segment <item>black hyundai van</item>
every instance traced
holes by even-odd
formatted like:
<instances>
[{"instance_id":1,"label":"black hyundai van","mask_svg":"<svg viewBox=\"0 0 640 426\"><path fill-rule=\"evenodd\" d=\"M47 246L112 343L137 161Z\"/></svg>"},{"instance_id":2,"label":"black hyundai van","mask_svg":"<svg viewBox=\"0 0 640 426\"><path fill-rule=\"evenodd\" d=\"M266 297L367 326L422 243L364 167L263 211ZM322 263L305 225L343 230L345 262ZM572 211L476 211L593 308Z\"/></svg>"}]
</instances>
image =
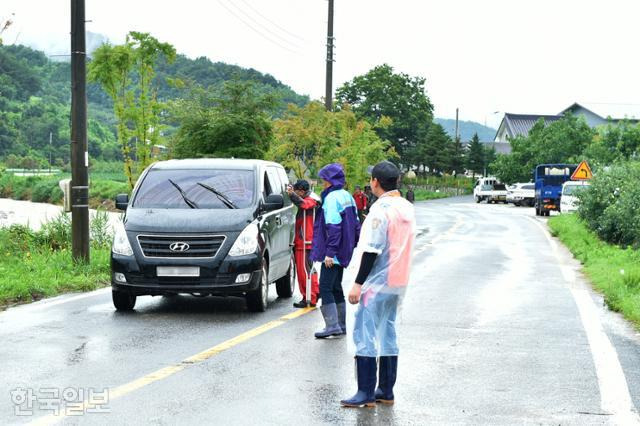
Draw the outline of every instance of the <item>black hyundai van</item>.
<instances>
[{"instance_id":1,"label":"black hyundai van","mask_svg":"<svg viewBox=\"0 0 640 426\"><path fill-rule=\"evenodd\" d=\"M275 281L278 297L292 297L295 284L295 265L292 255L295 219L293 206L286 193L288 178L284 168L277 163L255 160L211 159L158 161L146 169L139 178L131 195L121 194L116 197L116 208L126 211L122 223L115 231L111 257L111 276L113 303L117 310L133 310L138 295L172 295L182 293L197 295L243 295L250 311L264 311L267 306L269 284Z\"/></svg>"}]
</instances>

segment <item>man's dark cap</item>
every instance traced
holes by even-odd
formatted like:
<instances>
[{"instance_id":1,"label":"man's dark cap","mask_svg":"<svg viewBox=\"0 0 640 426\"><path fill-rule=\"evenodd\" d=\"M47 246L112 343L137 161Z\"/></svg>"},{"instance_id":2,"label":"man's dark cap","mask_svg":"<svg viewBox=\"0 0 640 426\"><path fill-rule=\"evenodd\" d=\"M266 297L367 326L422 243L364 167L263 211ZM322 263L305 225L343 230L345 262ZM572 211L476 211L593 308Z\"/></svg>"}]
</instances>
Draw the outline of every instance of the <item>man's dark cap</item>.
<instances>
[{"instance_id":1,"label":"man's dark cap","mask_svg":"<svg viewBox=\"0 0 640 426\"><path fill-rule=\"evenodd\" d=\"M294 190L298 190L309 191L310 187L309 183L305 180L301 179L297 181L296 182L293 186Z\"/></svg>"},{"instance_id":2,"label":"man's dark cap","mask_svg":"<svg viewBox=\"0 0 640 426\"><path fill-rule=\"evenodd\" d=\"M380 182L386 184L396 184L400 176L400 172L398 168L392 163L388 161L382 161L374 166L371 170L371 174L372 178L376 178Z\"/></svg>"}]
</instances>

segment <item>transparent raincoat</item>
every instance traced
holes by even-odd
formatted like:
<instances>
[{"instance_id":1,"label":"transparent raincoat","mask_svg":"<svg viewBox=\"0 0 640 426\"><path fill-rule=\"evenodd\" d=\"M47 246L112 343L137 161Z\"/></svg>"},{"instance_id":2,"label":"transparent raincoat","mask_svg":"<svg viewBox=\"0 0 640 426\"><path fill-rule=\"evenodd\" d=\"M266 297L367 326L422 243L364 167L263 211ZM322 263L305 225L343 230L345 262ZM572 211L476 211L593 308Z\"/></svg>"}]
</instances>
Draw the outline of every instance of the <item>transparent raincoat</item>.
<instances>
[{"instance_id":1,"label":"transparent raincoat","mask_svg":"<svg viewBox=\"0 0 640 426\"><path fill-rule=\"evenodd\" d=\"M397 192L390 192L379 198L372 206L363 224L359 240L343 283L345 294L349 292L359 269L363 252L377 253L373 267L361 289L360 303L356 305L348 304L347 323L349 348L355 355L373 357L399 355L395 330L396 315L409 281L409 276L416 230L414 208L412 204L400 196L396 196Z\"/></svg>"}]
</instances>

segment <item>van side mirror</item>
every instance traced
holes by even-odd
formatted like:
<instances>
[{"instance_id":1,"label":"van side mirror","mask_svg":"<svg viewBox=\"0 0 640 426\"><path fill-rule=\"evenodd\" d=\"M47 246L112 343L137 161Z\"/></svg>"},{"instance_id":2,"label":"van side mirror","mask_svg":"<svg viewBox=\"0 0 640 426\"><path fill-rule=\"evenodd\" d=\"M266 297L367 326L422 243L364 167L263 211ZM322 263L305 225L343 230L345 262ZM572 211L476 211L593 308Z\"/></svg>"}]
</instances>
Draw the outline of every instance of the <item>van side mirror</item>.
<instances>
[{"instance_id":1,"label":"van side mirror","mask_svg":"<svg viewBox=\"0 0 640 426\"><path fill-rule=\"evenodd\" d=\"M129 195L127 194L120 194L116 195L115 200L116 208L119 210L126 210L128 206L129 200Z\"/></svg>"},{"instance_id":2,"label":"van side mirror","mask_svg":"<svg viewBox=\"0 0 640 426\"><path fill-rule=\"evenodd\" d=\"M263 204L263 210L267 212L277 210L283 208L284 204L284 197L280 194L272 194L268 196Z\"/></svg>"}]
</instances>

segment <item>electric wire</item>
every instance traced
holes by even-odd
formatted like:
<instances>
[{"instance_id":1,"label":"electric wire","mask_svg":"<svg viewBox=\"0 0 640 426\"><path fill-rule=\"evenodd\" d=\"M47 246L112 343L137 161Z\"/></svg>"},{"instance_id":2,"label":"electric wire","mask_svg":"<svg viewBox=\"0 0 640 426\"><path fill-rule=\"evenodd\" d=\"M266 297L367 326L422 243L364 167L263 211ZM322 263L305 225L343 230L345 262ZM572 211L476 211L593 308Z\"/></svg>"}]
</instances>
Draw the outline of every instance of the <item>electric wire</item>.
<instances>
[{"instance_id":1,"label":"electric wire","mask_svg":"<svg viewBox=\"0 0 640 426\"><path fill-rule=\"evenodd\" d=\"M298 39L298 40L302 41L306 41L305 39L287 30L276 23L264 15L245 0L241 0L244 4L248 6L252 11L265 20L273 25L280 30L288 35Z\"/></svg>"},{"instance_id":2,"label":"electric wire","mask_svg":"<svg viewBox=\"0 0 640 426\"><path fill-rule=\"evenodd\" d=\"M229 0L229 4L233 7L239 12L259 27L263 30L285 43L299 50L300 46L283 37L266 26L257 20L243 9L236 4Z\"/></svg>"},{"instance_id":3,"label":"electric wire","mask_svg":"<svg viewBox=\"0 0 640 426\"><path fill-rule=\"evenodd\" d=\"M291 49L288 47L284 46L275 40L269 37L254 27L244 19L232 10L225 4L220 0L216 0L218 4L219 4L232 15L257 34L266 40L279 47L292 53L296 54L300 54L300 52L296 50Z\"/></svg>"}]
</instances>

